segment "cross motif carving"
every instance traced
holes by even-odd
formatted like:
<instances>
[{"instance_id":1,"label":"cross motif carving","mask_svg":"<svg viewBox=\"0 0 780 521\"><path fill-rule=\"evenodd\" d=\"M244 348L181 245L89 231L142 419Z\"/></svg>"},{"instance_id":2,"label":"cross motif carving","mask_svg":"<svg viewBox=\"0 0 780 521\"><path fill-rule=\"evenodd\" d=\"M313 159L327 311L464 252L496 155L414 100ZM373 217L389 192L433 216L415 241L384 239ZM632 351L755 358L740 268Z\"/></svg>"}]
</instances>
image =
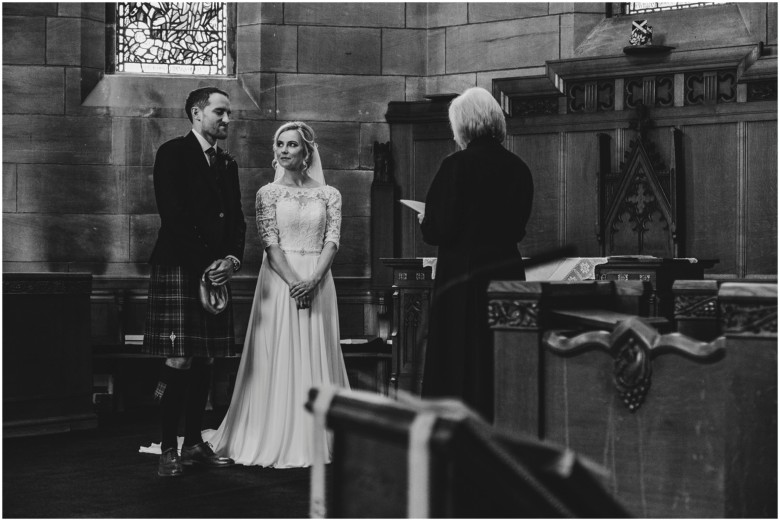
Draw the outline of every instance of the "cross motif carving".
<instances>
[{"instance_id":1,"label":"cross motif carving","mask_svg":"<svg viewBox=\"0 0 780 521\"><path fill-rule=\"evenodd\" d=\"M626 199L637 206L637 215L640 215L644 213L645 205L654 201L655 197L650 193L647 192L644 183L637 183L636 188L636 194L631 196Z\"/></svg>"}]
</instances>

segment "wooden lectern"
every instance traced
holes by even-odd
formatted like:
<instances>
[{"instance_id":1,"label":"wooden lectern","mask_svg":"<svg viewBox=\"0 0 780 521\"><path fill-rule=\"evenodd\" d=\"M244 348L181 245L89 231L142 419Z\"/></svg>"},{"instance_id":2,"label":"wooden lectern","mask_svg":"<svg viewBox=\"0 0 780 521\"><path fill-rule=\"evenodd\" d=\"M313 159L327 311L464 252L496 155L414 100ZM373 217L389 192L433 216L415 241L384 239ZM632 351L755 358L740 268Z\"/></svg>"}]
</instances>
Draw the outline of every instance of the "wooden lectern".
<instances>
[{"instance_id":1,"label":"wooden lectern","mask_svg":"<svg viewBox=\"0 0 780 521\"><path fill-rule=\"evenodd\" d=\"M627 512L603 487L596 475L603 472L599 467L558 446L498 432L458 401L425 401L408 397L406 404L369 393L326 388L312 390L307 408L315 414L315 436L321 439L327 426L334 436L333 460L326 472L322 463L312 468L312 517L385 518L465 517L476 518L520 517L627 517Z\"/></svg>"}]
</instances>

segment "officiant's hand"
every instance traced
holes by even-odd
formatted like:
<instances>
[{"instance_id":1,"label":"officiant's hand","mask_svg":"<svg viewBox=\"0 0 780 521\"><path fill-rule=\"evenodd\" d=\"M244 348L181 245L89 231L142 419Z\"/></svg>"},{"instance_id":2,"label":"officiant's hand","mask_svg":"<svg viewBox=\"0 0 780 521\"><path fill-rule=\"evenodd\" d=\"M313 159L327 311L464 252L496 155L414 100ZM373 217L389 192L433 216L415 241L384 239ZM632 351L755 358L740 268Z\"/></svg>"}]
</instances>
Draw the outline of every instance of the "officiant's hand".
<instances>
[{"instance_id":1,"label":"officiant's hand","mask_svg":"<svg viewBox=\"0 0 780 521\"><path fill-rule=\"evenodd\" d=\"M213 285L218 286L223 285L231 279L234 270L232 261L228 259L220 259L215 261L208 267L206 271L210 280Z\"/></svg>"},{"instance_id":2,"label":"officiant's hand","mask_svg":"<svg viewBox=\"0 0 780 521\"><path fill-rule=\"evenodd\" d=\"M297 299L301 297L308 296L310 295L312 291L316 288L318 281L311 279L306 279L294 282L290 286L290 297Z\"/></svg>"}]
</instances>

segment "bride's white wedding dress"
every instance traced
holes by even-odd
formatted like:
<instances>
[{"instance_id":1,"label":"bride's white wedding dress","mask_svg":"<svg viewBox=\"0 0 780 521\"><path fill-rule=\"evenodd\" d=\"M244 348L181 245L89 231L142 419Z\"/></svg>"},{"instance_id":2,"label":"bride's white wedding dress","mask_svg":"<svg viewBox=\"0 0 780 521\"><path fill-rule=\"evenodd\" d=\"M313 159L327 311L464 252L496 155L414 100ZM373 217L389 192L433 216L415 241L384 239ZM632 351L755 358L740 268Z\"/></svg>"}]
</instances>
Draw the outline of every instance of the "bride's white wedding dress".
<instances>
[{"instance_id":1,"label":"bride's white wedding dress","mask_svg":"<svg viewBox=\"0 0 780 521\"><path fill-rule=\"evenodd\" d=\"M310 309L298 310L286 283L269 265L264 254L231 403L222 424L216 431L204 431L204 440L210 442L218 454L232 457L238 464L267 466L281 468L310 466L314 460L313 416L304 408L310 388L327 385L349 388L345 366L340 348L337 303L333 278L329 270L312 295ZM339 246L341 217L341 195L334 187L299 188L270 183L259 190L256 197L257 225L264 247L275 243L284 251L290 267L302 278L308 277L314 270L325 243L332 242ZM324 448L329 460L330 446Z\"/></svg>"}]
</instances>

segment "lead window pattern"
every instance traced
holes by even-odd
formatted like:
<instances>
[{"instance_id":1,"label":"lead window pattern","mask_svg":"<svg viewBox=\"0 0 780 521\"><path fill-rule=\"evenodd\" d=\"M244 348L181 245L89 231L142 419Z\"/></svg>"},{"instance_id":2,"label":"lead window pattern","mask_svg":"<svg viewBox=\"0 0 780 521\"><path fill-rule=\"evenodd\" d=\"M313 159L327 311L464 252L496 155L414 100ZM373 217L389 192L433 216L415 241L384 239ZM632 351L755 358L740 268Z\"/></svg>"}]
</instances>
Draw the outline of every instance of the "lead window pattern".
<instances>
[{"instance_id":1,"label":"lead window pattern","mask_svg":"<svg viewBox=\"0 0 780 521\"><path fill-rule=\"evenodd\" d=\"M168 2L155 3L118 3L116 12L117 34L116 47L117 51L116 72L210 75L227 75L227 9L225 3L211 2L178 3Z\"/></svg>"},{"instance_id":2,"label":"lead window pattern","mask_svg":"<svg viewBox=\"0 0 780 521\"><path fill-rule=\"evenodd\" d=\"M715 5L720 2L698 2L694 1L688 2L683 1L681 2L630 2L624 4L624 14L636 14L665 11L705 6L711 5Z\"/></svg>"}]
</instances>

